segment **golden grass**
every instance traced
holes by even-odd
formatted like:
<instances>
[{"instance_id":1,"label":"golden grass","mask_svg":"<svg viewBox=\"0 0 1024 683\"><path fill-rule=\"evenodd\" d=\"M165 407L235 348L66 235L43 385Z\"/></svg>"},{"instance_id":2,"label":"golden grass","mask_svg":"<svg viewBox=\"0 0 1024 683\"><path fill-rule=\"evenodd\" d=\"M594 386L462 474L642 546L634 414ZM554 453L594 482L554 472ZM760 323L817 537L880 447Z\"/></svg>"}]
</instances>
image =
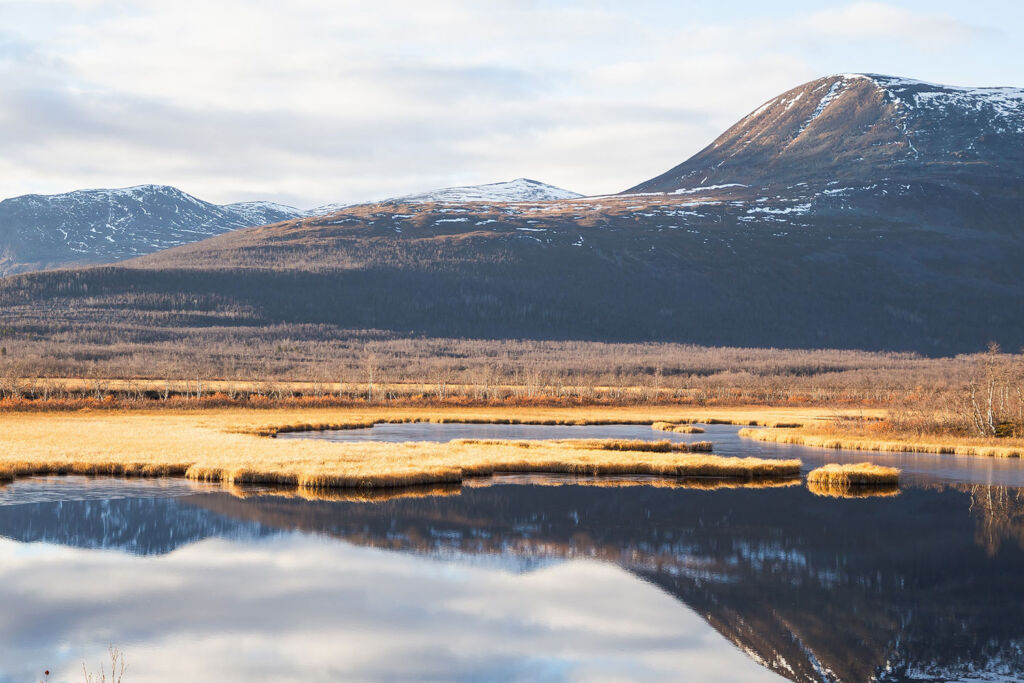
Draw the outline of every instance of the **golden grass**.
<instances>
[{"instance_id":1,"label":"golden grass","mask_svg":"<svg viewBox=\"0 0 1024 683\"><path fill-rule=\"evenodd\" d=\"M651 425L654 430L678 433L692 434L705 433L703 428L688 424L678 424L661 421L657 421Z\"/></svg>"},{"instance_id":2,"label":"golden grass","mask_svg":"<svg viewBox=\"0 0 1024 683\"><path fill-rule=\"evenodd\" d=\"M807 481L821 487L839 490L847 490L855 487L866 486L890 486L898 484L901 471L897 468L883 466L868 462L852 464L841 464L831 463L815 469L808 474Z\"/></svg>"},{"instance_id":3,"label":"golden grass","mask_svg":"<svg viewBox=\"0 0 1024 683\"><path fill-rule=\"evenodd\" d=\"M241 432L262 435L272 435L281 433L368 428L376 424L427 423L499 424L514 425L569 426L623 424L641 425L698 423L789 428L831 420L837 417L884 416L885 410L838 410L809 407L777 407L755 406L688 408L686 416L678 416L678 406L602 406L580 407L536 406L515 407L499 406L459 407L405 406L393 408L372 407L296 408L286 407L255 410L243 408L209 408L195 412L210 414L233 412L249 414L254 417L266 416L266 420L250 421L237 429ZM293 421L295 415L310 416L306 421ZM319 419L324 415L330 415L330 419Z\"/></svg>"},{"instance_id":4,"label":"golden grass","mask_svg":"<svg viewBox=\"0 0 1024 683\"><path fill-rule=\"evenodd\" d=\"M805 427L797 429L740 429L739 436L761 441L793 444L824 448L866 451L924 453L995 457L1024 457L1024 445L1000 445L992 439L984 439L948 437L938 440L933 437L905 437L880 439L852 431L848 434L827 433Z\"/></svg>"},{"instance_id":5,"label":"golden grass","mask_svg":"<svg viewBox=\"0 0 1024 683\"><path fill-rule=\"evenodd\" d=\"M66 413L11 413L0 415L0 477L46 474L94 474L128 476L185 476L196 480L235 483L279 484L310 489L333 488L380 488L460 482L466 478L502 472L550 472L598 475L712 476L745 479L796 476L800 462L727 457L676 451L610 450L606 444L535 442L526 448L513 442L477 443L336 443L314 440L274 440L257 434L280 432L280 425L361 425L383 421L515 421L525 424L650 423L663 417L650 408L600 408L592 409L536 408L527 409L487 408L437 411L429 409L293 409L253 410L228 408L186 411L105 411Z\"/></svg>"}]
</instances>

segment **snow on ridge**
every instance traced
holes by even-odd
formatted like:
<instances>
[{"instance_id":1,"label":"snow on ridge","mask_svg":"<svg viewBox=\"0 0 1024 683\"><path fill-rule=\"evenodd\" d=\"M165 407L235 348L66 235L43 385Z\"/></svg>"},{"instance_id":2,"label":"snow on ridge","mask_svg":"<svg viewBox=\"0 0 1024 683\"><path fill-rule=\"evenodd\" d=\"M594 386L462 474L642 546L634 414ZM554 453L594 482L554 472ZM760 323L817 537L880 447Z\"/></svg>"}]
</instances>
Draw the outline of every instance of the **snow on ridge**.
<instances>
[{"instance_id":1,"label":"snow on ridge","mask_svg":"<svg viewBox=\"0 0 1024 683\"><path fill-rule=\"evenodd\" d=\"M143 184L119 188L95 188L75 190L61 193L47 194L30 194L22 195L9 199L29 199L57 202L95 198L136 198L140 196L159 194L176 196L198 202L206 203L173 186L150 184Z\"/></svg>"},{"instance_id":2,"label":"snow on ridge","mask_svg":"<svg viewBox=\"0 0 1024 683\"><path fill-rule=\"evenodd\" d=\"M577 193L529 179L521 178L515 180L481 185L453 187L423 193L394 197L383 201L389 203L421 203L436 202L440 203L489 202L511 202L574 199L583 196Z\"/></svg>"},{"instance_id":3,"label":"snow on ridge","mask_svg":"<svg viewBox=\"0 0 1024 683\"><path fill-rule=\"evenodd\" d=\"M252 201L246 201L230 203L231 204L221 205L225 208L255 208L302 213L302 211L294 207L274 202L261 200L254 200Z\"/></svg>"},{"instance_id":4,"label":"snow on ridge","mask_svg":"<svg viewBox=\"0 0 1024 683\"><path fill-rule=\"evenodd\" d=\"M854 76L845 74L840 76L830 87L828 91L823 95L812 115L803 123L797 132L797 135L801 134L809 127L812 122L820 116L828 105L841 93L847 82L847 80L851 80Z\"/></svg>"},{"instance_id":5,"label":"snow on ridge","mask_svg":"<svg viewBox=\"0 0 1024 683\"><path fill-rule=\"evenodd\" d=\"M1024 88L1014 87L978 87L946 85L902 77L877 74L860 74L887 92L899 102L911 108L925 108L949 106L978 110L987 105L992 108L995 114L1003 118L1020 117L1024 123ZM1024 132L1024 125L1020 128Z\"/></svg>"}]
</instances>

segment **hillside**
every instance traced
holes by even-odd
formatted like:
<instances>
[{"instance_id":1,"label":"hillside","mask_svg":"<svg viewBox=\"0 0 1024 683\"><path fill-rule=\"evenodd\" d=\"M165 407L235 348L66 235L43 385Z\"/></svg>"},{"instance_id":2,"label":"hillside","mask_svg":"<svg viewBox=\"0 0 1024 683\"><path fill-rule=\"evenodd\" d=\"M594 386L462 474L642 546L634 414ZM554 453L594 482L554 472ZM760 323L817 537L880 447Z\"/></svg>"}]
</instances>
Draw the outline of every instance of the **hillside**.
<instances>
[{"instance_id":1,"label":"hillside","mask_svg":"<svg viewBox=\"0 0 1024 683\"><path fill-rule=\"evenodd\" d=\"M240 228L332 213L354 205L333 204L305 210L265 201L255 201L218 205L200 200L171 186L144 185L121 189L83 190L55 195L26 195L0 201L0 275L52 268L115 262L198 241ZM393 203L408 203L482 201L529 201L574 198L582 195L536 181L521 178L513 181L482 185L447 188L384 200Z\"/></svg>"},{"instance_id":2,"label":"hillside","mask_svg":"<svg viewBox=\"0 0 1024 683\"><path fill-rule=\"evenodd\" d=\"M306 214L295 208L267 202L246 202L223 205L210 204L169 186L144 185L119 189L84 190L55 195L26 195L0 201L0 275L54 267L117 261L200 240L235 229L297 218Z\"/></svg>"},{"instance_id":3,"label":"hillside","mask_svg":"<svg viewBox=\"0 0 1024 683\"><path fill-rule=\"evenodd\" d=\"M1019 90L946 88L888 77L843 75L814 81L775 99L734 126L710 147L675 169L619 195L510 202L463 197L461 202L399 200L344 208L332 214L241 230L105 268L27 275L3 280L0 291L13 335L42 330L122 327L142 340L164 329L213 325L242 330L277 324L315 324L327 336L351 329L377 329L417 335L642 341L665 340L715 345L901 349L935 354L978 350L993 338L1009 349L1024 346L1024 236L1020 216L1024 214L1024 97Z\"/></svg>"},{"instance_id":4,"label":"hillside","mask_svg":"<svg viewBox=\"0 0 1024 683\"><path fill-rule=\"evenodd\" d=\"M937 85L898 77L860 74L844 74L812 81L772 99L737 123L701 152L672 169L627 191L632 192L684 192L703 186L786 186L798 184L823 185L836 181L844 187L865 188L880 182L961 182L993 192L1018 190L1024 162L1024 88L966 88Z\"/></svg>"}]
</instances>

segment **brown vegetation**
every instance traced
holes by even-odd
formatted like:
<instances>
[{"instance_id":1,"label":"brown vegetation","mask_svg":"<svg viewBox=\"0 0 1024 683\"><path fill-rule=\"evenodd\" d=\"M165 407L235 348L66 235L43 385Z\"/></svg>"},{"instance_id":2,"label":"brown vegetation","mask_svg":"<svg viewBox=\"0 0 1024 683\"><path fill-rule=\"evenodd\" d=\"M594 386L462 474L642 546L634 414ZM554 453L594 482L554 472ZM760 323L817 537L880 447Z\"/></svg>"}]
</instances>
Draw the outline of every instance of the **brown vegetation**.
<instances>
[{"instance_id":1,"label":"brown vegetation","mask_svg":"<svg viewBox=\"0 0 1024 683\"><path fill-rule=\"evenodd\" d=\"M839 490L845 490L862 486L890 486L899 484L900 469L878 465L868 462L852 464L841 464L831 463L815 469L808 474L807 481L822 487Z\"/></svg>"},{"instance_id":2,"label":"brown vegetation","mask_svg":"<svg viewBox=\"0 0 1024 683\"><path fill-rule=\"evenodd\" d=\"M740 429L739 435L753 440L835 449L867 451L946 454L998 457L1024 457L1024 439L983 438L952 434L937 434L891 431L891 424L884 420L838 419L831 422L815 424L796 429Z\"/></svg>"},{"instance_id":3,"label":"brown vegetation","mask_svg":"<svg viewBox=\"0 0 1024 683\"><path fill-rule=\"evenodd\" d=\"M409 443L335 443L311 440L278 440L255 435L272 431L261 425L268 418L282 423L363 424L381 419L427 419L438 416L422 410L389 415L383 411L272 411L219 410L215 411L147 411L50 414L29 413L7 414L0 438L0 469L7 477L40 474L97 474L127 476L184 476L198 480L231 483L281 484L303 488L380 488L460 482L465 478L504 472L550 472L594 475L645 475L687 477L779 478L798 474L800 461L726 457L684 451L666 442L651 449L647 442L585 441ZM641 413L626 408L588 411L520 410L518 420L607 420L638 419ZM496 410L453 411L442 416L448 420L509 419Z\"/></svg>"},{"instance_id":4,"label":"brown vegetation","mask_svg":"<svg viewBox=\"0 0 1024 683\"><path fill-rule=\"evenodd\" d=\"M781 422L767 430L742 429L739 435L753 439L836 449L1010 457L1024 457L1024 356L1004 354L993 344L987 353L972 357L966 376L956 387L920 389L881 414L856 416L836 414L831 420L806 423L795 429L783 430Z\"/></svg>"},{"instance_id":5,"label":"brown vegetation","mask_svg":"<svg viewBox=\"0 0 1024 683\"><path fill-rule=\"evenodd\" d=\"M311 405L645 405L670 403L688 406L775 405L873 408L920 404L941 407L945 397L960 393L975 375L976 357L927 359L912 354L701 347L666 343L618 344L596 342L417 338L376 331L340 330L323 326L281 325L256 328L192 327L171 330L114 319L98 324L62 325L60 334L39 333L54 322L9 310L0 314L0 343L8 352L0 358L0 406L10 409L148 405L152 406L304 404Z\"/></svg>"},{"instance_id":6,"label":"brown vegetation","mask_svg":"<svg viewBox=\"0 0 1024 683\"><path fill-rule=\"evenodd\" d=\"M683 453L706 452L713 452L713 442L705 441L689 443L677 443L666 440L660 441L605 439L597 439L547 440L543 441L531 440L491 440L461 439L449 442L453 444L485 446L490 445L514 445L521 448L533 448L540 444L578 450L600 450L646 452L678 452Z\"/></svg>"}]
</instances>

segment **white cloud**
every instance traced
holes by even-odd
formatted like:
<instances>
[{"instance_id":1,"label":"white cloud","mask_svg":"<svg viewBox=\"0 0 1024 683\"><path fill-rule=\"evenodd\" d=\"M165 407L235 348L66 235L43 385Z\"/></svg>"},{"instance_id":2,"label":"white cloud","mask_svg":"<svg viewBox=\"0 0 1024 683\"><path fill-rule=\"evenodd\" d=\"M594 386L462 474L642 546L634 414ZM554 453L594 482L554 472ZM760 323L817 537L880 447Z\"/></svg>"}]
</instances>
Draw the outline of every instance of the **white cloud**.
<instances>
[{"instance_id":1,"label":"white cloud","mask_svg":"<svg viewBox=\"0 0 1024 683\"><path fill-rule=\"evenodd\" d=\"M808 14L781 9L768 21L734 11L732 19L694 17L693 8L645 2L627 8L611 3L570 3L367 0L337 2L245 0L200 1L0 0L0 146L8 172L0 181L0 194L162 181L216 202L263 197L304 205L387 196L453 183L489 182L525 175L587 193L616 192L663 171L706 145L726 127L776 93L830 71L877 70L944 79L934 74L906 73L900 65L917 63L913 45L968 41L976 29L954 17L875 3L855 3ZM864 40L896 42L903 35L911 42L887 69L864 57Z\"/></svg>"},{"instance_id":2,"label":"white cloud","mask_svg":"<svg viewBox=\"0 0 1024 683\"><path fill-rule=\"evenodd\" d=\"M939 47L971 40L985 35L986 31L965 22L955 20L942 14L927 12L915 12L895 5L872 2L861 2L833 9L824 10L814 13L801 23L807 30L826 38L899 40L922 46Z\"/></svg>"}]
</instances>

